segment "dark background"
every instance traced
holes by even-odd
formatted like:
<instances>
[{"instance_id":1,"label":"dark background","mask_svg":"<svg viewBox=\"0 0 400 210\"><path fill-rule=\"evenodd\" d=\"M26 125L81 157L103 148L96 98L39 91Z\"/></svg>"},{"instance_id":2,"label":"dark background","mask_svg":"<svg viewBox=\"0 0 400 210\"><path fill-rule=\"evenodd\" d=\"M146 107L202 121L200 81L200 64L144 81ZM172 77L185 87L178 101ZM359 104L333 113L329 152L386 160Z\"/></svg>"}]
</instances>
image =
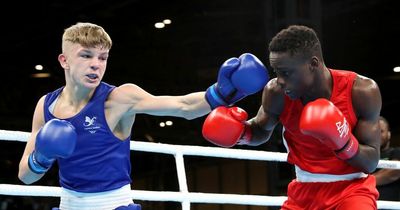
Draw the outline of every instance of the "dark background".
<instances>
[{"instance_id":1,"label":"dark background","mask_svg":"<svg viewBox=\"0 0 400 210\"><path fill-rule=\"evenodd\" d=\"M400 24L398 14L398 0L331 0L327 1L315 0L251 0L247 1L231 0L202 1L198 0L185 1L171 0L166 1L146 0L124 0L46 1L9 2L10 6L2 6L0 41L1 68L0 87L0 129L9 130L30 131L31 121L34 108L38 99L46 93L64 85L63 71L56 58L61 51L61 37L64 29L77 22L92 22L103 26L113 40L113 44L104 81L116 85L127 83L135 83L147 91L155 95L178 95L204 90L216 81L219 66L229 57L237 57L246 52L252 53L268 66L268 43L277 32L291 24L304 24L312 27L318 32L322 45L326 65L331 68L352 70L375 80L380 88L383 102L382 113L390 122L393 132L392 144L398 145L399 113L397 109L400 103L399 74L392 71L395 66L400 66L399 51ZM179 118L142 115L137 117L132 135L135 140L180 144L212 146L201 137L201 128L204 117L189 121ZM20 183L16 177L19 159L23 153L24 143L10 142L2 142L0 149L1 162L0 177L1 183ZM134 176L159 170L152 161L162 165L165 159L143 153L135 153L133 164ZM260 103L261 94L257 93L237 104L247 110L250 116L255 116ZM280 137L278 132L276 140L252 149L281 151ZM44 68L43 72L52 74L50 78L33 78L31 74L38 73L34 69L35 64L42 64ZM154 24L168 18L172 20L172 24L163 29L155 29ZM58 185L49 175L39 183ZM173 121L173 126L162 128L158 124L167 120ZM194 158L192 162L208 160Z\"/></svg>"}]
</instances>

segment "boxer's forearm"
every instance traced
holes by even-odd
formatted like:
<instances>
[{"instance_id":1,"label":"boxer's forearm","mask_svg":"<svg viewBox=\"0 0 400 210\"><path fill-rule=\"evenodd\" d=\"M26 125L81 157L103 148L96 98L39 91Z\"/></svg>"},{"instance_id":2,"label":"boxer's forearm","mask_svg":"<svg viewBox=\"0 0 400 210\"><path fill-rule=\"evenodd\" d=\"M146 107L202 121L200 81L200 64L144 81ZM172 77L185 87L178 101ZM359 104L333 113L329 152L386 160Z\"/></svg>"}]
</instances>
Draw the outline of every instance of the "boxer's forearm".
<instances>
[{"instance_id":1,"label":"boxer's forearm","mask_svg":"<svg viewBox=\"0 0 400 210\"><path fill-rule=\"evenodd\" d=\"M257 124L254 118L248 121L252 134L252 136L248 144L248 145L253 146L257 146L262 144L268 141L270 138L273 132L273 127L272 130L266 130L260 127L259 124Z\"/></svg>"},{"instance_id":2,"label":"boxer's forearm","mask_svg":"<svg viewBox=\"0 0 400 210\"><path fill-rule=\"evenodd\" d=\"M364 145L360 144L358 154L352 158L346 161L348 163L354 167L361 169L363 172L367 173L371 173L376 170L379 160L379 152L376 148L366 145Z\"/></svg>"}]
</instances>

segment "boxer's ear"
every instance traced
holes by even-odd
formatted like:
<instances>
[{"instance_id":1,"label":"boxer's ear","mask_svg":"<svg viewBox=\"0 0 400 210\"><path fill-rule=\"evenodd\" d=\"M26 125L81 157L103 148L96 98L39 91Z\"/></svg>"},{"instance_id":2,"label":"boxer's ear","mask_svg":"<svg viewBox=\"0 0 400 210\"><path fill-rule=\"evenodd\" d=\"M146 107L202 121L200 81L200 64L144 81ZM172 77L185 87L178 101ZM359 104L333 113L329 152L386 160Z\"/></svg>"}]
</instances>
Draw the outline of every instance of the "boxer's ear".
<instances>
[{"instance_id":1,"label":"boxer's ear","mask_svg":"<svg viewBox=\"0 0 400 210\"><path fill-rule=\"evenodd\" d=\"M67 63L67 59L65 55L64 54L60 54L58 57L58 60L63 69L68 70L69 68L69 64Z\"/></svg>"}]
</instances>

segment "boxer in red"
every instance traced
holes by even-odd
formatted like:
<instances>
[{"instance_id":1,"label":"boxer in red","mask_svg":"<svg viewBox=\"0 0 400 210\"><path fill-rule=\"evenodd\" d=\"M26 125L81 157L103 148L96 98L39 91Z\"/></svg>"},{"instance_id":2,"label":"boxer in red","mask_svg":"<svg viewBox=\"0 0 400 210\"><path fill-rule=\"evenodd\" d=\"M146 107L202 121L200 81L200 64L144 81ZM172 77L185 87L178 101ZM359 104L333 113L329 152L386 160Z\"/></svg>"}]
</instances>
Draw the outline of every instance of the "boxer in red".
<instances>
[{"instance_id":1,"label":"boxer in red","mask_svg":"<svg viewBox=\"0 0 400 210\"><path fill-rule=\"evenodd\" d=\"M376 202L378 195L374 176L369 175L375 170L379 160L380 135L379 118L382 102L379 88L375 81L351 71L339 70L332 69L325 66L320 42L314 30L306 26L292 25L278 33L269 44L269 58L271 66L276 73L277 77L270 80L264 88L261 107L255 117L247 121L247 112L237 107L220 107L211 112L206 119L203 126L203 134L206 139L219 146L230 147L239 144L254 146L267 142L278 122L283 125L283 138L288 150L288 162L294 165L297 177L288 185L288 199L284 202L282 209L294 209L321 210L331 209L350 210L359 209L368 210L377 208Z\"/></svg>"}]
</instances>

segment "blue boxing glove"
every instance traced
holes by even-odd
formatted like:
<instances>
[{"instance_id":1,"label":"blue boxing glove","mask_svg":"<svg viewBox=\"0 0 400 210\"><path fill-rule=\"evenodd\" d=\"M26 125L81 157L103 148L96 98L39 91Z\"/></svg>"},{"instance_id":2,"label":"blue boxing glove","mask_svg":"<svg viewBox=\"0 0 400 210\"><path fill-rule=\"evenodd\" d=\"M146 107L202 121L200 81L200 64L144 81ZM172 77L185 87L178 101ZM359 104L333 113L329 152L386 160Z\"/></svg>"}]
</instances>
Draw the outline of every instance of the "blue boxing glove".
<instances>
[{"instance_id":1,"label":"blue boxing glove","mask_svg":"<svg viewBox=\"0 0 400 210\"><path fill-rule=\"evenodd\" d=\"M45 173L52 165L56 158L64 158L69 157L72 153L74 151L77 139L77 134L73 125L67 121L58 119L52 119L47 122L39 131L36 137L35 148L33 152L29 155L28 164L31 170L36 173L39 174Z\"/></svg>"},{"instance_id":2,"label":"blue boxing glove","mask_svg":"<svg viewBox=\"0 0 400 210\"><path fill-rule=\"evenodd\" d=\"M265 86L269 79L268 71L261 61L255 56L249 53L244 53L238 58L231 58L223 63L219 71L217 83L214 84L207 89L205 97L211 108L213 109L219 106L230 106L243 98L259 91Z\"/></svg>"}]
</instances>

